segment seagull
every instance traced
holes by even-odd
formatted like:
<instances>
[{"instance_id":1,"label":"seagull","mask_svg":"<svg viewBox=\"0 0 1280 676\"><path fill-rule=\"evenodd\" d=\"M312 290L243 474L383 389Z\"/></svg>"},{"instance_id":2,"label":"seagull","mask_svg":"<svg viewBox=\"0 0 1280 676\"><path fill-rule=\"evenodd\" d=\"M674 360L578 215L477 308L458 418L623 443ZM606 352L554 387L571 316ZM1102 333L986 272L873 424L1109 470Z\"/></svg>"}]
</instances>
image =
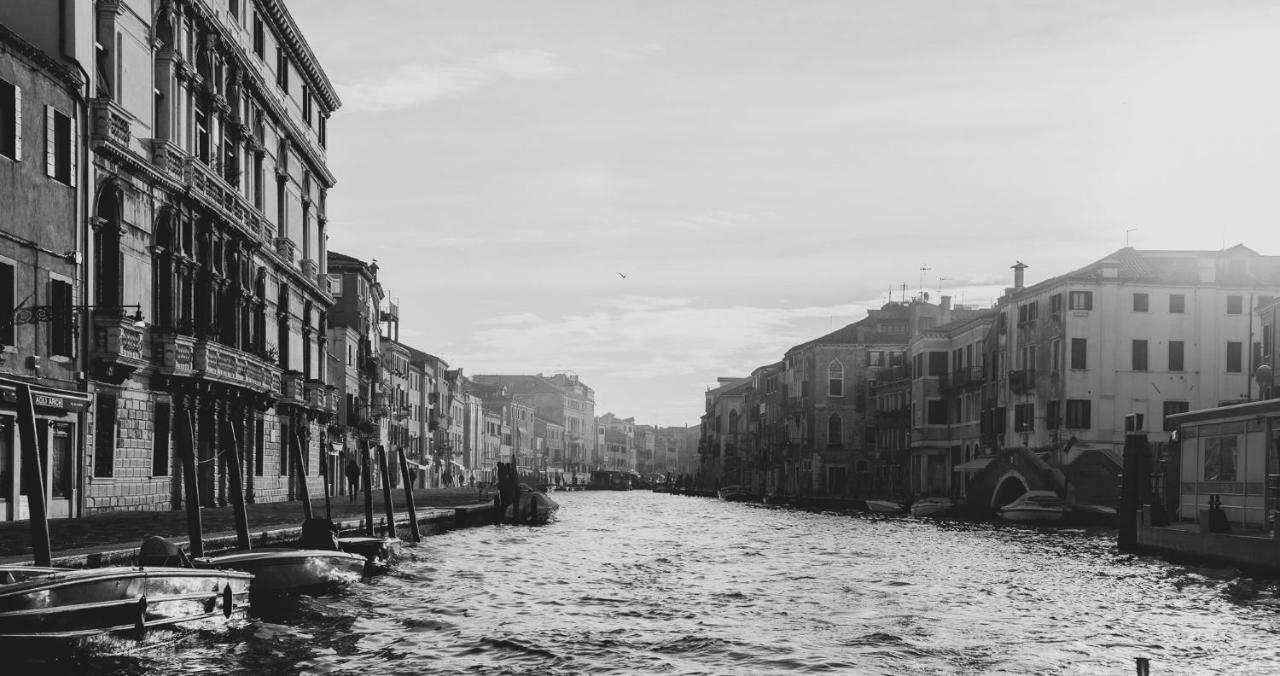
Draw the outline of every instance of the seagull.
<instances>
[{"instance_id":1,"label":"seagull","mask_svg":"<svg viewBox=\"0 0 1280 676\"><path fill-rule=\"evenodd\" d=\"M617 273L621 278L626 279L627 277L627 275L623 273L619 272Z\"/></svg>"}]
</instances>

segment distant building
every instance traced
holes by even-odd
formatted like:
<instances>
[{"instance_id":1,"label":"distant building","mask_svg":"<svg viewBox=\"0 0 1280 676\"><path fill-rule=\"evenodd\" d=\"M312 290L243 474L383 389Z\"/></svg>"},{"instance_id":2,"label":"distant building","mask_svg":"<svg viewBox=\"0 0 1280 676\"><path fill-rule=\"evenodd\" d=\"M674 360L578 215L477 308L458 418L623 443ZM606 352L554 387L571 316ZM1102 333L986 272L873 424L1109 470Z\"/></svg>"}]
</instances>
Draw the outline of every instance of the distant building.
<instances>
[{"instance_id":1,"label":"distant building","mask_svg":"<svg viewBox=\"0 0 1280 676\"><path fill-rule=\"evenodd\" d=\"M485 374L472 376L472 380L479 386L506 386L512 395L534 408L537 415L546 420L563 426L565 430L565 455L563 466L566 471L582 473L600 465L596 443L594 390L583 383L574 374L558 373L551 376L538 375L501 375Z\"/></svg>"}]
</instances>

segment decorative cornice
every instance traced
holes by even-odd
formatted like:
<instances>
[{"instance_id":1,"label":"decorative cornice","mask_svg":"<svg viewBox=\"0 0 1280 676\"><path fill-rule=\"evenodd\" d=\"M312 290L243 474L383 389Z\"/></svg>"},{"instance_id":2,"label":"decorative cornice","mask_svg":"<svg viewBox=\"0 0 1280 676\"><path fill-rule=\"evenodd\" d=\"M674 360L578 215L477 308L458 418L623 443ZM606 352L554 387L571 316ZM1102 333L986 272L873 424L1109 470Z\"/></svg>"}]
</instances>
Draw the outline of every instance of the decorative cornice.
<instances>
[{"instance_id":1,"label":"decorative cornice","mask_svg":"<svg viewBox=\"0 0 1280 676\"><path fill-rule=\"evenodd\" d=\"M67 86L78 90L83 84L80 74L75 70L52 58L42 50L27 41L0 23L0 42L8 46L46 72L55 77Z\"/></svg>"},{"instance_id":2,"label":"decorative cornice","mask_svg":"<svg viewBox=\"0 0 1280 676\"><path fill-rule=\"evenodd\" d=\"M275 26L280 29L281 36L294 53L295 59L304 69L314 84L318 85L315 89L316 94L330 111L338 109L342 104L335 89L282 0L256 0L256 4L272 19Z\"/></svg>"}]
</instances>

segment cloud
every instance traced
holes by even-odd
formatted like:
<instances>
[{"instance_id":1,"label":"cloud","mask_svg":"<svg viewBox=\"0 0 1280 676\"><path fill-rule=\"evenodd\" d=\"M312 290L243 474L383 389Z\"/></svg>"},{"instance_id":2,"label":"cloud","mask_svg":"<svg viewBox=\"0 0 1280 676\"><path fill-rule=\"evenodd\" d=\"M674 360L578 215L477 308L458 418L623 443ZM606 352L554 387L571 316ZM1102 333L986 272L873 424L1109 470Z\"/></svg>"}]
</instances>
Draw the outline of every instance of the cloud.
<instances>
[{"instance_id":1,"label":"cloud","mask_svg":"<svg viewBox=\"0 0 1280 676\"><path fill-rule=\"evenodd\" d=\"M535 314L526 312L499 316L477 320L474 323L481 326L517 326L543 323L543 319L539 316Z\"/></svg>"},{"instance_id":2,"label":"cloud","mask_svg":"<svg viewBox=\"0 0 1280 676\"><path fill-rule=\"evenodd\" d=\"M480 89L506 81L548 81L561 79L567 72L553 54L545 50L532 49L528 50L507 50L490 53L462 64L446 65L415 63L406 64L380 79L339 85L341 96L351 109L374 112L406 109L438 101L459 97Z\"/></svg>"}]
</instances>

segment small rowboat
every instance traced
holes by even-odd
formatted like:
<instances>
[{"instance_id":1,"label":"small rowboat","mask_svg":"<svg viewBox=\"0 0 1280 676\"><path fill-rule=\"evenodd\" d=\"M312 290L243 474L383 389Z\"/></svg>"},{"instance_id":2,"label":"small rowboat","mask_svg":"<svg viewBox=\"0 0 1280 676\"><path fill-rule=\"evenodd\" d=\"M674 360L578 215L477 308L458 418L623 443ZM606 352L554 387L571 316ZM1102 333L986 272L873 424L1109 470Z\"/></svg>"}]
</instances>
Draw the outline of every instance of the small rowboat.
<instances>
[{"instance_id":1,"label":"small rowboat","mask_svg":"<svg viewBox=\"0 0 1280 676\"><path fill-rule=\"evenodd\" d=\"M941 516L947 513L953 508L954 504L950 498L942 497L929 497L919 499L911 505L910 510L911 514L916 517L937 516Z\"/></svg>"}]
</instances>

